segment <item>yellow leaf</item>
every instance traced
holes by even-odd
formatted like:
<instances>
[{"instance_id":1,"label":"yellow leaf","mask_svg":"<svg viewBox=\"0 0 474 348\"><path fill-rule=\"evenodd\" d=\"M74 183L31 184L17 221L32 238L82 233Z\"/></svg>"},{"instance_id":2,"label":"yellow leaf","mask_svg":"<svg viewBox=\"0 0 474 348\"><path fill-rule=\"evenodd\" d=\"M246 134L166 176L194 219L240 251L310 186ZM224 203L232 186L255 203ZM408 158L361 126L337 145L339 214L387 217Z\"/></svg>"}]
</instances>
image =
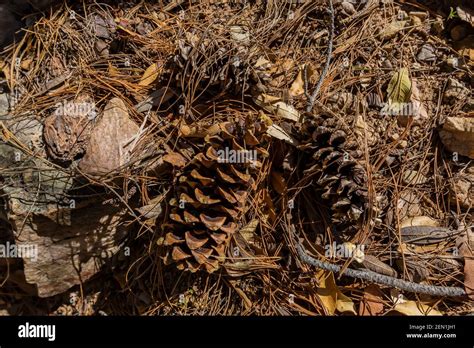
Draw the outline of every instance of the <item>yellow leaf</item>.
<instances>
[{"instance_id":1,"label":"yellow leaf","mask_svg":"<svg viewBox=\"0 0 474 348\"><path fill-rule=\"evenodd\" d=\"M154 63L149 67L147 68L142 77L139 83L140 86L144 86L144 87L148 86L156 80L159 74L160 70L158 64Z\"/></svg>"},{"instance_id":2,"label":"yellow leaf","mask_svg":"<svg viewBox=\"0 0 474 348\"><path fill-rule=\"evenodd\" d=\"M348 312L356 315L354 304L351 299L344 295L339 289L335 283L333 272L323 271L322 270L317 273L317 277L320 283L320 285L317 290L318 296L323 304L329 315L333 315L336 310L341 313Z\"/></svg>"},{"instance_id":3,"label":"yellow leaf","mask_svg":"<svg viewBox=\"0 0 474 348\"><path fill-rule=\"evenodd\" d=\"M295 97L303 94L305 90L304 89L304 71L305 67L303 65L303 67L299 72L296 78L292 84L289 90L289 95ZM313 74L313 70L308 66L307 73L307 79L309 80Z\"/></svg>"},{"instance_id":4,"label":"yellow leaf","mask_svg":"<svg viewBox=\"0 0 474 348\"><path fill-rule=\"evenodd\" d=\"M411 100L412 87L412 83L409 76L409 72L407 68L402 68L393 75L390 81L387 89L388 95L388 106L390 110L394 113L400 113L403 106Z\"/></svg>"},{"instance_id":5,"label":"yellow leaf","mask_svg":"<svg viewBox=\"0 0 474 348\"><path fill-rule=\"evenodd\" d=\"M255 232L257 227L259 223L259 220L257 219L252 219L247 225L242 228L239 232L242 236L247 242L253 242Z\"/></svg>"},{"instance_id":6,"label":"yellow leaf","mask_svg":"<svg viewBox=\"0 0 474 348\"><path fill-rule=\"evenodd\" d=\"M421 315L432 316L438 316L443 314L435 309L430 307L427 305L422 303L418 303L414 301L404 301L406 302L396 304L393 310L402 314L409 316L417 316Z\"/></svg>"},{"instance_id":7,"label":"yellow leaf","mask_svg":"<svg viewBox=\"0 0 474 348\"><path fill-rule=\"evenodd\" d=\"M393 75L389 84L388 89L389 101L393 103L397 102L400 103L405 103L410 101L412 84L409 75L408 68L401 68L398 72Z\"/></svg>"}]
</instances>

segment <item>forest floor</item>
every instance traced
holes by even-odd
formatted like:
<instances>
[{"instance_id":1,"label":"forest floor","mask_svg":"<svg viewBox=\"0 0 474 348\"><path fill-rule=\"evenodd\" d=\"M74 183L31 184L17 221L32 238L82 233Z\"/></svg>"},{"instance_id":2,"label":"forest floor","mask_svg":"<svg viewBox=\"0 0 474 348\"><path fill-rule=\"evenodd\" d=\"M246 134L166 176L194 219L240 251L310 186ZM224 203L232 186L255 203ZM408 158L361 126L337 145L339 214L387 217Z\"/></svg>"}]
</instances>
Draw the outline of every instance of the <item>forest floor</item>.
<instances>
[{"instance_id":1,"label":"forest floor","mask_svg":"<svg viewBox=\"0 0 474 348\"><path fill-rule=\"evenodd\" d=\"M4 202L4 234L19 244L27 240L40 246L38 261L1 262L0 310L6 315L466 315L474 312L473 204L474 198L474 98L472 94L474 57L474 10L462 2L450 8L441 1L382 0L358 1L175 1L167 5L135 0L120 3L83 1L55 6L36 20L20 39L0 54L0 100L3 141L31 161L16 167L1 148L0 159ZM40 161L71 179L58 188L30 167ZM14 132L25 119L39 123L39 133L27 136ZM51 208L54 200L68 203L69 223L62 221L65 209ZM32 201L14 203L12 186ZM56 246L69 241L77 242L72 255ZM103 235L91 234L97 216ZM80 266L76 273L69 263L77 257Z\"/></svg>"}]
</instances>

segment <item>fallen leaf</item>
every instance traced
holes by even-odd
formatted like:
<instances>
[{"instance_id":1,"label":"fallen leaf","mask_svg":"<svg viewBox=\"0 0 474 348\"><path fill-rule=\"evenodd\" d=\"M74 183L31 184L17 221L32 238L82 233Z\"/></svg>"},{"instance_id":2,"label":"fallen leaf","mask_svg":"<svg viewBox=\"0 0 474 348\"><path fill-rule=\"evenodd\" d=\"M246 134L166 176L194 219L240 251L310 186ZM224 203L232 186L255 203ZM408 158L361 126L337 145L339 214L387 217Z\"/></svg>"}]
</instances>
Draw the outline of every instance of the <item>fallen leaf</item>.
<instances>
[{"instance_id":1,"label":"fallen leaf","mask_svg":"<svg viewBox=\"0 0 474 348\"><path fill-rule=\"evenodd\" d=\"M361 139L366 139L369 146L375 145L379 139L374 130L364 119L362 115L358 115L356 120L354 130L355 128L355 134Z\"/></svg>"},{"instance_id":2,"label":"fallen leaf","mask_svg":"<svg viewBox=\"0 0 474 348\"><path fill-rule=\"evenodd\" d=\"M409 76L409 72L407 68L402 68L393 75L390 81L387 89L388 97L388 110L389 114L400 114L404 107L406 103L410 102L411 98L412 88L412 83Z\"/></svg>"},{"instance_id":3,"label":"fallen leaf","mask_svg":"<svg viewBox=\"0 0 474 348\"><path fill-rule=\"evenodd\" d=\"M187 161L185 157L180 154L176 152L171 152L163 156L163 161L168 163L176 167L183 167L186 165Z\"/></svg>"},{"instance_id":4,"label":"fallen leaf","mask_svg":"<svg viewBox=\"0 0 474 348\"><path fill-rule=\"evenodd\" d=\"M292 106L287 104L283 102L280 98L264 94L260 94L255 100L256 104L260 106L268 112L275 114L278 117L298 122L300 119L300 115L299 111Z\"/></svg>"},{"instance_id":5,"label":"fallen leaf","mask_svg":"<svg viewBox=\"0 0 474 348\"><path fill-rule=\"evenodd\" d=\"M279 126L274 124L267 128L267 134L277 139L282 140L283 140L288 143L295 146L298 144L297 140L292 137Z\"/></svg>"},{"instance_id":6,"label":"fallen leaf","mask_svg":"<svg viewBox=\"0 0 474 348\"><path fill-rule=\"evenodd\" d=\"M148 204L139 208L136 210L140 213L140 217L146 219L155 219L161 214L162 210L161 202L162 202L164 198L162 194L159 196L154 198L148 202Z\"/></svg>"},{"instance_id":7,"label":"fallen leaf","mask_svg":"<svg viewBox=\"0 0 474 348\"><path fill-rule=\"evenodd\" d=\"M278 194L283 194L286 192L287 188L287 186L285 180L281 174L277 172L273 171L271 174L271 182L272 186Z\"/></svg>"},{"instance_id":8,"label":"fallen leaf","mask_svg":"<svg viewBox=\"0 0 474 348\"><path fill-rule=\"evenodd\" d=\"M323 304L329 315L333 315L336 310L341 313L351 313L356 315L355 306L351 299L346 296L340 291L335 282L334 276L332 272L325 271L321 270L316 275L319 281L319 286L317 290L318 296Z\"/></svg>"},{"instance_id":9,"label":"fallen leaf","mask_svg":"<svg viewBox=\"0 0 474 348\"><path fill-rule=\"evenodd\" d=\"M429 226L438 227L439 225L438 221L431 218L432 217L424 216L418 216L410 218L409 218L402 221L400 225L400 228L402 228L410 226Z\"/></svg>"},{"instance_id":10,"label":"fallen leaf","mask_svg":"<svg viewBox=\"0 0 474 348\"><path fill-rule=\"evenodd\" d=\"M119 69L109 62L108 70L108 74L111 76L115 77L120 75Z\"/></svg>"},{"instance_id":11,"label":"fallen leaf","mask_svg":"<svg viewBox=\"0 0 474 348\"><path fill-rule=\"evenodd\" d=\"M239 233L247 242L252 243L254 239L256 228L258 227L259 221L258 219L252 219L247 225L240 229Z\"/></svg>"},{"instance_id":12,"label":"fallen leaf","mask_svg":"<svg viewBox=\"0 0 474 348\"><path fill-rule=\"evenodd\" d=\"M305 93L304 73L305 67L303 66L300 70L296 78L292 84L289 90L289 95L293 97L299 96ZM307 77L306 75L307 80L309 80L313 74L314 72L308 65L307 72Z\"/></svg>"},{"instance_id":13,"label":"fallen leaf","mask_svg":"<svg viewBox=\"0 0 474 348\"><path fill-rule=\"evenodd\" d=\"M393 21L386 25L381 32L380 35L382 39L388 39L392 38L400 31L404 29L408 21L404 20L405 21Z\"/></svg>"},{"instance_id":14,"label":"fallen leaf","mask_svg":"<svg viewBox=\"0 0 474 348\"><path fill-rule=\"evenodd\" d=\"M465 289L467 294L471 300L474 300L474 259L469 258L465 258L464 273L464 283Z\"/></svg>"},{"instance_id":15,"label":"fallen leaf","mask_svg":"<svg viewBox=\"0 0 474 348\"><path fill-rule=\"evenodd\" d=\"M458 7L456 8L456 12L460 19L471 24L471 26L474 26L474 13L468 8L462 9L464 8Z\"/></svg>"},{"instance_id":16,"label":"fallen leaf","mask_svg":"<svg viewBox=\"0 0 474 348\"><path fill-rule=\"evenodd\" d=\"M414 301L406 301L401 303L397 303L393 309L395 311L408 316L439 316L443 314L435 309L427 305L422 303L418 303Z\"/></svg>"},{"instance_id":17,"label":"fallen leaf","mask_svg":"<svg viewBox=\"0 0 474 348\"><path fill-rule=\"evenodd\" d=\"M354 244L350 242L345 242L344 244L343 242L344 250L345 250L349 252L349 256L350 254L354 259L356 261L360 263L361 263L364 261L365 255L362 249L363 248L358 247Z\"/></svg>"},{"instance_id":18,"label":"fallen leaf","mask_svg":"<svg viewBox=\"0 0 474 348\"><path fill-rule=\"evenodd\" d=\"M154 63L148 67L145 71L139 83L139 85L144 87L148 86L154 82L157 78L159 76L160 70L160 69L157 63Z\"/></svg>"},{"instance_id":19,"label":"fallen leaf","mask_svg":"<svg viewBox=\"0 0 474 348\"><path fill-rule=\"evenodd\" d=\"M21 61L21 65L20 65L22 69L27 71L30 70L31 66L33 62L33 60L31 59L25 59Z\"/></svg>"},{"instance_id":20,"label":"fallen leaf","mask_svg":"<svg viewBox=\"0 0 474 348\"><path fill-rule=\"evenodd\" d=\"M365 288L363 298L360 304L359 311L359 316L375 316L383 313L384 305L383 299L383 295L379 287L375 284L371 284Z\"/></svg>"}]
</instances>

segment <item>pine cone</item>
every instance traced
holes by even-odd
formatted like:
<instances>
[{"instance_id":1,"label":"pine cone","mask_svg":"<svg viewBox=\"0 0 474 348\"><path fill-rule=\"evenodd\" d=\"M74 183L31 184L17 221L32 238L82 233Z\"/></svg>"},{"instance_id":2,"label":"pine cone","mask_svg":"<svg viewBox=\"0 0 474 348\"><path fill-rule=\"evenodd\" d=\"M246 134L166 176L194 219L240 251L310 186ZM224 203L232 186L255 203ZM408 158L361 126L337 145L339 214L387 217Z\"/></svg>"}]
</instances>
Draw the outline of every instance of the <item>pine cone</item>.
<instances>
[{"instance_id":1,"label":"pine cone","mask_svg":"<svg viewBox=\"0 0 474 348\"><path fill-rule=\"evenodd\" d=\"M334 117L322 116L312 117L304 123L302 132L306 136L299 148L305 152L309 158L303 162L305 167L304 176L312 176L315 189L323 200L329 204L331 212L331 219L337 232L341 232L343 236L352 236L361 225L368 209L367 175L364 163L364 153L359 149L356 140L349 137L351 133L347 126Z\"/></svg>"},{"instance_id":2,"label":"pine cone","mask_svg":"<svg viewBox=\"0 0 474 348\"><path fill-rule=\"evenodd\" d=\"M192 271L205 270L210 273L216 271L224 258L232 234L238 230L240 221L248 209L249 196L256 187L256 177L264 159L269 153L263 148L267 140L264 123L239 121L225 122L209 127L207 135L199 140L199 151L177 177L174 197L170 203L172 207L169 217L170 223L164 225L165 231L164 244L167 250L165 258L165 264L176 263L178 269Z\"/></svg>"}]
</instances>

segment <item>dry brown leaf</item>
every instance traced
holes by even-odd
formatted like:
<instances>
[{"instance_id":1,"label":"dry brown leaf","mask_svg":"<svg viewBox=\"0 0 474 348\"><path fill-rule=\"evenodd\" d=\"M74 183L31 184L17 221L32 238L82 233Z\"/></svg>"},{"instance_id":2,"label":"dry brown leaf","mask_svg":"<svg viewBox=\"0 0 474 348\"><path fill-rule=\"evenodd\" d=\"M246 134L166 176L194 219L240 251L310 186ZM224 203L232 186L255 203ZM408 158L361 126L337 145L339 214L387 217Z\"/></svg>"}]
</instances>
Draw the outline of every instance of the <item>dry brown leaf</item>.
<instances>
[{"instance_id":1,"label":"dry brown leaf","mask_svg":"<svg viewBox=\"0 0 474 348\"><path fill-rule=\"evenodd\" d=\"M305 85L303 76L305 67L303 66L300 70L296 78L292 84L289 90L289 95L293 97L299 96L303 94L304 94L305 91L304 86ZM308 80L313 76L314 72L308 65L307 72L307 78Z\"/></svg>"},{"instance_id":2,"label":"dry brown leaf","mask_svg":"<svg viewBox=\"0 0 474 348\"><path fill-rule=\"evenodd\" d=\"M139 83L139 85L144 87L148 86L154 82L158 77L161 69L160 68L157 63L154 63L148 67L144 73Z\"/></svg>"},{"instance_id":3,"label":"dry brown leaf","mask_svg":"<svg viewBox=\"0 0 474 348\"><path fill-rule=\"evenodd\" d=\"M21 69L26 70L26 71L30 70L31 66L33 62L33 61L30 57L29 59L25 59L21 61Z\"/></svg>"},{"instance_id":4,"label":"dry brown leaf","mask_svg":"<svg viewBox=\"0 0 474 348\"><path fill-rule=\"evenodd\" d=\"M359 311L359 315L364 316L375 316L383 313L384 306L383 301L383 295L380 289L377 285L371 284L365 288L363 298L360 304Z\"/></svg>"},{"instance_id":5,"label":"dry brown leaf","mask_svg":"<svg viewBox=\"0 0 474 348\"><path fill-rule=\"evenodd\" d=\"M465 258L464 273L464 283L465 289L467 294L471 300L474 300L474 259L470 258Z\"/></svg>"},{"instance_id":6,"label":"dry brown leaf","mask_svg":"<svg viewBox=\"0 0 474 348\"><path fill-rule=\"evenodd\" d=\"M413 109L413 116L416 118L428 118L428 113L424 105L423 100L422 94L418 88L416 79L415 81L413 79L411 89L412 87L411 94L411 101Z\"/></svg>"},{"instance_id":7,"label":"dry brown leaf","mask_svg":"<svg viewBox=\"0 0 474 348\"><path fill-rule=\"evenodd\" d=\"M185 157L180 154L176 152L171 152L163 156L163 161L168 163L176 167L183 167L186 165L187 161Z\"/></svg>"},{"instance_id":8,"label":"dry brown leaf","mask_svg":"<svg viewBox=\"0 0 474 348\"><path fill-rule=\"evenodd\" d=\"M273 171L271 174L271 182L272 186L278 194L283 194L286 192L287 188L287 186L285 180L281 174L277 172Z\"/></svg>"}]
</instances>

